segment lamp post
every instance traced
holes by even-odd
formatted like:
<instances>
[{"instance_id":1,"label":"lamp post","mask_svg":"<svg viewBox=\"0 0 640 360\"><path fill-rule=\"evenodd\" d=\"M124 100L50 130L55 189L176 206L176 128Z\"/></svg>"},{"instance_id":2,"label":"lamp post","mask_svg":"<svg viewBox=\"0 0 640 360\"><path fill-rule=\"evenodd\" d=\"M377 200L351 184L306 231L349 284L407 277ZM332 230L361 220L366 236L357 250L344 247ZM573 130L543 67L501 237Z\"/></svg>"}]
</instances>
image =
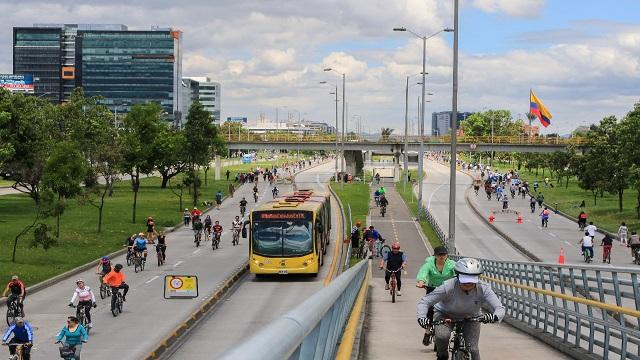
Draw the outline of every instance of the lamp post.
<instances>
[{"instance_id":1,"label":"lamp post","mask_svg":"<svg viewBox=\"0 0 640 360\"><path fill-rule=\"evenodd\" d=\"M423 179L424 143L424 119L425 109L424 104L422 104L419 128L420 136L420 143L418 159L418 179L419 183L418 198L418 206L420 210L422 208L423 186L422 177ZM440 30L435 33L428 36L422 36L403 27L401 28L394 28L393 31L408 32L422 40L423 44L422 65L422 99L425 100L426 64L426 40L427 40L443 32L450 32L454 30L447 28Z\"/></svg>"},{"instance_id":2,"label":"lamp post","mask_svg":"<svg viewBox=\"0 0 640 360\"><path fill-rule=\"evenodd\" d=\"M339 181L338 176L338 159L339 155L338 144L338 101L339 103L338 96L338 89L337 84L333 84L335 88L335 91L329 93L335 95L335 162L334 177L335 181ZM330 84L326 81L321 81L320 84Z\"/></svg>"},{"instance_id":3,"label":"lamp post","mask_svg":"<svg viewBox=\"0 0 640 360\"><path fill-rule=\"evenodd\" d=\"M454 0L454 30L453 53L453 65L452 88L452 115L455 126L452 127L451 142L450 184L449 205L449 236L447 244L449 253L456 254L455 237L455 224L456 178L456 158L457 136L457 123L458 77L458 61L459 15L459 0Z\"/></svg>"},{"instance_id":4,"label":"lamp post","mask_svg":"<svg viewBox=\"0 0 640 360\"><path fill-rule=\"evenodd\" d=\"M345 105L346 107L345 92L345 85L346 77L345 73L338 72L332 68L325 68L324 71L327 72L332 71L342 76L342 124L341 147L341 172L345 171L344 147L345 133L345 114L346 110ZM343 184L343 181L340 182Z\"/></svg>"}]
</instances>

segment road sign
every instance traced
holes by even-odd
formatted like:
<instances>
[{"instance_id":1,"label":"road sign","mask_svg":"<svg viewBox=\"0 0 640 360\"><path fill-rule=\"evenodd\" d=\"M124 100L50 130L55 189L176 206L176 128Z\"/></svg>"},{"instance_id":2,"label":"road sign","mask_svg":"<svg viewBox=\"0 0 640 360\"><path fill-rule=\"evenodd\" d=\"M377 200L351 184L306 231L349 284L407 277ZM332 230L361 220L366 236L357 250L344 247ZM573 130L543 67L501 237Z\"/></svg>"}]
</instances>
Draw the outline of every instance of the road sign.
<instances>
[{"instance_id":1,"label":"road sign","mask_svg":"<svg viewBox=\"0 0 640 360\"><path fill-rule=\"evenodd\" d=\"M469 146L471 150L475 150L477 148L477 144L473 143L472 142Z\"/></svg>"},{"instance_id":2,"label":"road sign","mask_svg":"<svg viewBox=\"0 0 640 360\"><path fill-rule=\"evenodd\" d=\"M198 281L197 276L191 275L166 275L164 283L164 299L187 298L196 298L198 295Z\"/></svg>"}]
</instances>

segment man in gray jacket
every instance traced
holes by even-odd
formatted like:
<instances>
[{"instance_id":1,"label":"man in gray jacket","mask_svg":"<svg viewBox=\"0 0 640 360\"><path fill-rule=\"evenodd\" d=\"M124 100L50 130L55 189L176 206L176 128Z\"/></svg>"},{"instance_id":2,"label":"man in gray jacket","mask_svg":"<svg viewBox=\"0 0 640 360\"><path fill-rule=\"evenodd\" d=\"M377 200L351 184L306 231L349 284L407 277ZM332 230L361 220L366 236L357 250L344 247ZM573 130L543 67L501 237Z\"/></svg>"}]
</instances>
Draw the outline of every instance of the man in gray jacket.
<instances>
[{"instance_id":1,"label":"man in gray jacket","mask_svg":"<svg viewBox=\"0 0 640 360\"><path fill-rule=\"evenodd\" d=\"M481 316L481 322L490 323L501 321L505 314L505 309L497 296L488 284L479 281L479 275L483 273L483 268L478 260L471 258L464 258L457 261L454 269L457 277L448 280L421 299L417 307L417 316L419 325L425 328L428 324L427 313L430 306L435 307L434 321L446 319L459 320ZM467 347L471 354L473 360L480 360L479 348L480 322L466 322L463 327L463 333ZM435 340L438 360L448 360L448 343L451 335L452 327L450 323L435 326ZM481 307L483 303L487 303L494 313L482 314Z\"/></svg>"}]
</instances>

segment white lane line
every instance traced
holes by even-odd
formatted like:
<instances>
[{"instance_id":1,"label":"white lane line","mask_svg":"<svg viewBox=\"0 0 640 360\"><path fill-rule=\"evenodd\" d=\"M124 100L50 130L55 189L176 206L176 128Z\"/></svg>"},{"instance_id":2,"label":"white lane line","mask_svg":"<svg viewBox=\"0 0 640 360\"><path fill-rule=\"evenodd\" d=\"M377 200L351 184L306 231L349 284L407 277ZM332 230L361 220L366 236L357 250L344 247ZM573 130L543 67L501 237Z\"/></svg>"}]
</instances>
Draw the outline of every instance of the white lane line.
<instances>
[{"instance_id":1,"label":"white lane line","mask_svg":"<svg viewBox=\"0 0 640 360\"><path fill-rule=\"evenodd\" d=\"M566 244L570 246L573 246L570 242L566 241L565 242Z\"/></svg>"},{"instance_id":2,"label":"white lane line","mask_svg":"<svg viewBox=\"0 0 640 360\"><path fill-rule=\"evenodd\" d=\"M552 233L547 233L552 237L556 237L556 235Z\"/></svg>"},{"instance_id":3,"label":"white lane line","mask_svg":"<svg viewBox=\"0 0 640 360\"><path fill-rule=\"evenodd\" d=\"M433 196L437 193L440 188L446 185L450 185L446 183L444 183L435 188L434 190L431 194L429 198L427 208L431 209L431 203Z\"/></svg>"},{"instance_id":4,"label":"white lane line","mask_svg":"<svg viewBox=\"0 0 640 360\"><path fill-rule=\"evenodd\" d=\"M182 259L181 261L179 261L175 264L172 266L176 267L180 265L182 263L183 263Z\"/></svg>"},{"instance_id":5,"label":"white lane line","mask_svg":"<svg viewBox=\"0 0 640 360\"><path fill-rule=\"evenodd\" d=\"M198 249L194 251L191 253L194 255L201 251L203 249Z\"/></svg>"},{"instance_id":6,"label":"white lane line","mask_svg":"<svg viewBox=\"0 0 640 360\"><path fill-rule=\"evenodd\" d=\"M144 283L148 284L151 283L153 281L158 278L160 277L157 275L153 277L149 280Z\"/></svg>"}]
</instances>

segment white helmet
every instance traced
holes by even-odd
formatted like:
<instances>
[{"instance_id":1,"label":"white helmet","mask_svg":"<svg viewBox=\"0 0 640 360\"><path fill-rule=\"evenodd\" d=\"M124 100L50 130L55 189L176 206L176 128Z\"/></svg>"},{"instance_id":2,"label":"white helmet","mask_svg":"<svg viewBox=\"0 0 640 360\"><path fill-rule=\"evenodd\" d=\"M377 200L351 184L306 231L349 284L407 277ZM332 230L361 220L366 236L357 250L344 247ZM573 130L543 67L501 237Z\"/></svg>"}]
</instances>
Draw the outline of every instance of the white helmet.
<instances>
[{"instance_id":1,"label":"white helmet","mask_svg":"<svg viewBox=\"0 0 640 360\"><path fill-rule=\"evenodd\" d=\"M483 268L481 263L477 259L471 258L462 258L456 262L454 269L457 275L461 274L466 275L481 275L483 272Z\"/></svg>"},{"instance_id":2,"label":"white helmet","mask_svg":"<svg viewBox=\"0 0 640 360\"><path fill-rule=\"evenodd\" d=\"M75 282L76 284L81 283L85 283L83 279L77 279Z\"/></svg>"}]
</instances>

